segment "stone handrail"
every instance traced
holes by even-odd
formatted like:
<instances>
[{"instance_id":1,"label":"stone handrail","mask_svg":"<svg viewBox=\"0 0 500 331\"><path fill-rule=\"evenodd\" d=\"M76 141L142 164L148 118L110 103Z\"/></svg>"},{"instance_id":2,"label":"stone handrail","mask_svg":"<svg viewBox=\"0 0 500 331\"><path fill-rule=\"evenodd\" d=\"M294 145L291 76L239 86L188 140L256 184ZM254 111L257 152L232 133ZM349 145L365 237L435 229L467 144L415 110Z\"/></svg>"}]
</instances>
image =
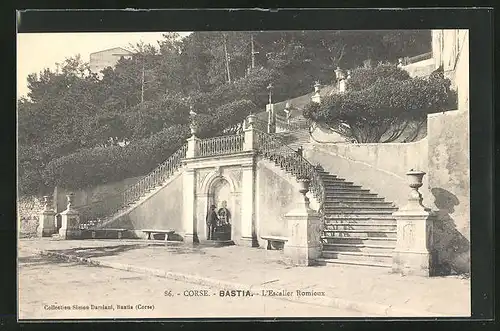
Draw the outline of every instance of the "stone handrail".
<instances>
[{"instance_id":1,"label":"stone handrail","mask_svg":"<svg viewBox=\"0 0 500 331\"><path fill-rule=\"evenodd\" d=\"M301 155L301 152L296 151L286 145L281 141L268 134L258 130L255 130L257 143L256 144L258 153L269 160L273 161L283 169L290 173L298 179L309 179L310 183L309 187L314 196L318 201L321 211L325 198L325 192L324 183L320 173L322 169L314 166Z\"/></svg>"},{"instance_id":2,"label":"stone handrail","mask_svg":"<svg viewBox=\"0 0 500 331\"><path fill-rule=\"evenodd\" d=\"M241 133L236 135L232 135L215 137L201 140L198 142L197 155L201 157L207 156L222 155L234 153L243 151L244 136Z\"/></svg>"},{"instance_id":3,"label":"stone handrail","mask_svg":"<svg viewBox=\"0 0 500 331\"><path fill-rule=\"evenodd\" d=\"M185 144L175 152L165 161L152 171L136 183L119 193L108 197L104 200L95 202L74 208L79 211L81 228L93 228L101 225L106 219L127 208L148 192L161 185L181 167L181 161L186 157L187 145Z\"/></svg>"},{"instance_id":4,"label":"stone handrail","mask_svg":"<svg viewBox=\"0 0 500 331\"><path fill-rule=\"evenodd\" d=\"M432 58L432 52L428 52L426 53L420 54L416 56L404 58L404 65L407 65L415 63L420 61L427 60L431 58Z\"/></svg>"}]
</instances>

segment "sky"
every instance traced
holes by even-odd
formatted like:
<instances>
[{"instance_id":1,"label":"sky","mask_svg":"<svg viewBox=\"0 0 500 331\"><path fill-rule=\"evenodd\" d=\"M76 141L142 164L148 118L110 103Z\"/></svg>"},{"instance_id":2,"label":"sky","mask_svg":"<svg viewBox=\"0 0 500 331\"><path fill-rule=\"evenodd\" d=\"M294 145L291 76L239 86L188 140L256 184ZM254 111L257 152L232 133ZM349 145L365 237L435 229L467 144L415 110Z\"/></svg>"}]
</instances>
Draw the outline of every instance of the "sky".
<instances>
[{"instance_id":1,"label":"sky","mask_svg":"<svg viewBox=\"0 0 500 331\"><path fill-rule=\"evenodd\" d=\"M67 58L80 54L83 61L88 62L90 53L114 47L121 47L128 48L129 44L135 44L141 41L148 44L157 45L157 41L163 39L162 36L165 32L136 32L132 33L19 33L17 36L17 97L25 96L28 92L27 83L27 76L32 73L38 73L46 67L54 71L56 67L55 63L62 62ZM180 36L186 36L191 32L180 32Z\"/></svg>"}]
</instances>

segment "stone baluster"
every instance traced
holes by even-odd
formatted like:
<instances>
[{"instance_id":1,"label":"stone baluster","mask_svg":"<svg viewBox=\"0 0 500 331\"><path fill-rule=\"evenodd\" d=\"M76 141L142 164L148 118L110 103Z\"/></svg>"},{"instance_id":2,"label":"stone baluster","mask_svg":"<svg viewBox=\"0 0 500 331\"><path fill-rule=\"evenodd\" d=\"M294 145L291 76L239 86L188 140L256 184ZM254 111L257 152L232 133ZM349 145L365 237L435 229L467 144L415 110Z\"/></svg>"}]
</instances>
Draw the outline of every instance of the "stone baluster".
<instances>
[{"instance_id":1,"label":"stone baluster","mask_svg":"<svg viewBox=\"0 0 500 331\"><path fill-rule=\"evenodd\" d=\"M37 230L38 236L43 237L49 237L53 234L57 232L56 228L55 219L55 213L51 205L50 196L43 196L44 207L43 211L39 215L39 224Z\"/></svg>"},{"instance_id":2,"label":"stone baluster","mask_svg":"<svg viewBox=\"0 0 500 331\"><path fill-rule=\"evenodd\" d=\"M432 276L435 271L435 256L433 250L433 222L435 218L435 214L430 209L425 207L422 203L423 199L421 193L417 190L423 185L422 180L426 172L416 171L412 169L406 174L408 178L411 191L409 196L407 205L401 208L393 214L397 222L397 238L396 247L393 253L393 263L392 268L394 272L400 273L406 275Z\"/></svg>"},{"instance_id":3,"label":"stone baluster","mask_svg":"<svg viewBox=\"0 0 500 331\"><path fill-rule=\"evenodd\" d=\"M317 212L310 208L310 203L306 193L309 191L309 179L299 179L300 188L299 191L302 194L296 204L296 207L285 215L285 219L287 223L288 239L284 247L284 253L287 263L293 265L300 265L305 266L314 265L318 257L319 259L321 252L321 243L320 239L321 229L321 220L320 216Z\"/></svg>"}]
</instances>

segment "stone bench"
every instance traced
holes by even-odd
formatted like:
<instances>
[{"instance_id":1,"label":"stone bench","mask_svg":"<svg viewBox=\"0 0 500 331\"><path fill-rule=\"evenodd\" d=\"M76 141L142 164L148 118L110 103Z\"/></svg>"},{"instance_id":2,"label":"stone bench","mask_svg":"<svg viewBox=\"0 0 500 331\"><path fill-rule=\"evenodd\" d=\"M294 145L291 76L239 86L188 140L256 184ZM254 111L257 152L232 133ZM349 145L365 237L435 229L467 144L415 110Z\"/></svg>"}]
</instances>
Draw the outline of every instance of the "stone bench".
<instances>
[{"instance_id":1,"label":"stone bench","mask_svg":"<svg viewBox=\"0 0 500 331\"><path fill-rule=\"evenodd\" d=\"M148 237L146 238L149 240L154 239L154 234L164 234L165 236L165 240L169 240L171 235L175 233L175 230L163 230L147 229L143 229L142 232L146 233Z\"/></svg>"},{"instance_id":2,"label":"stone bench","mask_svg":"<svg viewBox=\"0 0 500 331\"><path fill-rule=\"evenodd\" d=\"M267 235L265 236L261 236L262 239L267 240L267 250L282 250L285 244L288 240L288 238L286 237Z\"/></svg>"},{"instance_id":3,"label":"stone bench","mask_svg":"<svg viewBox=\"0 0 500 331\"><path fill-rule=\"evenodd\" d=\"M91 229L91 235L94 240L97 236L97 233L104 233L104 236L105 238L108 233L117 233L117 238L120 239L123 237L123 233L127 231L127 229L117 228L104 228L100 229Z\"/></svg>"}]
</instances>

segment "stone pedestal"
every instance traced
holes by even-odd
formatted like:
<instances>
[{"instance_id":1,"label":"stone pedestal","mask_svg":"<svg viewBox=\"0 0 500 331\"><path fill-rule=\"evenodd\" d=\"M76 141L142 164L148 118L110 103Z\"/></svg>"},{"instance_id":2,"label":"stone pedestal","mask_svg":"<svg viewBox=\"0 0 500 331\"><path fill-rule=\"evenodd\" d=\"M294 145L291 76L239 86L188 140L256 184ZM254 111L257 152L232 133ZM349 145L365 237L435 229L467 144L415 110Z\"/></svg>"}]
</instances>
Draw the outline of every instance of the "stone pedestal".
<instances>
[{"instance_id":1,"label":"stone pedestal","mask_svg":"<svg viewBox=\"0 0 500 331\"><path fill-rule=\"evenodd\" d=\"M39 237L49 237L53 234L57 232L55 225L55 213L52 209L50 205L49 197L45 195L44 200L44 209L39 215L39 223L37 231Z\"/></svg>"},{"instance_id":2,"label":"stone pedestal","mask_svg":"<svg viewBox=\"0 0 500 331\"><path fill-rule=\"evenodd\" d=\"M244 151L252 151L257 147L256 144L254 125L255 121L255 115L249 115L247 118L247 125L245 129L244 130Z\"/></svg>"},{"instance_id":3,"label":"stone pedestal","mask_svg":"<svg viewBox=\"0 0 500 331\"><path fill-rule=\"evenodd\" d=\"M61 222L62 224L59 230L59 236L63 239L81 239L81 234L79 218L79 212L72 208L72 201L73 195L67 195L68 201L67 209L60 213L61 217Z\"/></svg>"},{"instance_id":4,"label":"stone pedestal","mask_svg":"<svg viewBox=\"0 0 500 331\"><path fill-rule=\"evenodd\" d=\"M187 139L187 145L186 158L193 158L197 156L198 148L198 143L200 139L198 138L194 135L191 136L191 137Z\"/></svg>"},{"instance_id":5,"label":"stone pedestal","mask_svg":"<svg viewBox=\"0 0 500 331\"><path fill-rule=\"evenodd\" d=\"M435 271L435 255L433 251L433 222L435 218L435 214L429 209L422 205L422 197L418 190L422 185L422 178L425 173L411 170L413 171L407 172L410 182L411 191L408 204L393 214L397 221L397 240L396 247L393 253L393 260L392 271L406 275L432 276Z\"/></svg>"},{"instance_id":6,"label":"stone pedestal","mask_svg":"<svg viewBox=\"0 0 500 331\"><path fill-rule=\"evenodd\" d=\"M309 207L309 200L305 195L309 189L304 187L301 191L303 196L294 209L285 215L288 231L288 239L283 249L287 264L298 266L307 266L314 265L321 254L321 242L320 238L321 232L321 219L318 213ZM308 186L308 182L306 182L305 186Z\"/></svg>"}]
</instances>

